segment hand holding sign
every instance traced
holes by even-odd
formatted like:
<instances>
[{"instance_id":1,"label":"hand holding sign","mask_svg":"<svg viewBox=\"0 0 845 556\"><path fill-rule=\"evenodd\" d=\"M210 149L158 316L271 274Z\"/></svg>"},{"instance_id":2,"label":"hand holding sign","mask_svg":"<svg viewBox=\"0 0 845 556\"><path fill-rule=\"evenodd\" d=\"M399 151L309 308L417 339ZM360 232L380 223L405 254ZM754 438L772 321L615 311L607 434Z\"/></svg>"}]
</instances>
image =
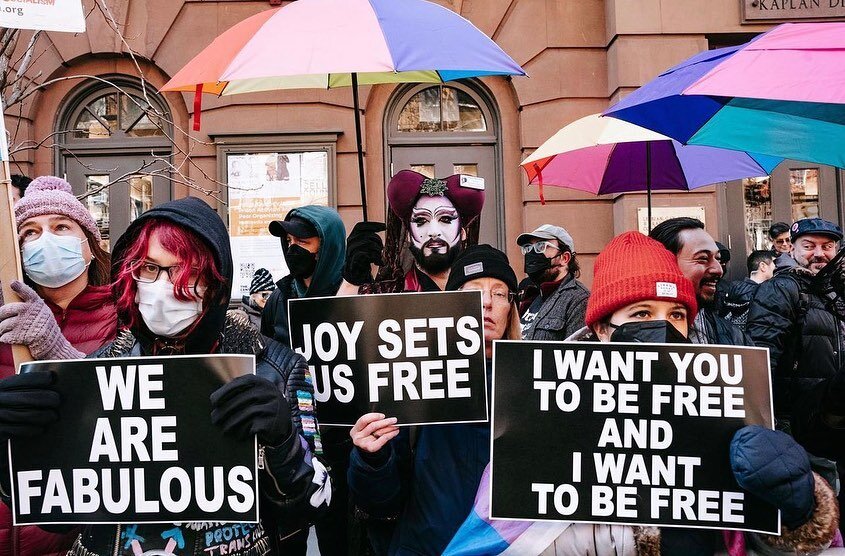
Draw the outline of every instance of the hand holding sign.
<instances>
[{"instance_id":1,"label":"hand holding sign","mask_svg":"<svg viewBox=\"0 0 845 556\"><path fill-rule=\"evenodd\" d=\"M32 288L19 281L12 281L9 287L21 297L21 302L8 303L0 307L0 342L15 345L27 345L35 359L57 359L80 358L84 356L65 339L51 310Z\"/></svg>"},{"instance_id":2,"label":"hand holding sign","mask_svg":"<svg viewBox=\"0 0 845 556\"><path fill-rule=\"evenodd\" d=\"M40 435L47 426L58 420L58 414L57 410L60 404L60 395L50 387L54 381L54 376L52 372L32 372L24 374L14 375L0 381L0 439L4 440L15 437L28 437Z\"/></svg>"},{"instance_id":3,"label":"hand holding sign","mask_svg":"<svg viewBox=\"0 0 845 556\"><path fill-rule=\"evenodd\" d=\"M385 418L385 414L375 413L369 413L360 417L350 432L353 443L359 449L369 453L374 453L381 449L388 442L399 434L399 428L395 426L397 422L397 418Z\"/></svg>"},{"instance_id":4,"label":"hand holding sign","mask_svg":"<svg viewBox=\"0 0 845 556\"><path fill-rule=\"evenodd\" d=\"M211 419L213 424L222 427L225 434L230 434L240 439L245 439L257 434L262 443L271 446L279 445L287 438L291 430L290 410L287 402L273 383L266 379L251 374L238 377L216 390L210 397L212 406Z\"/></svg>"}]
</instances>

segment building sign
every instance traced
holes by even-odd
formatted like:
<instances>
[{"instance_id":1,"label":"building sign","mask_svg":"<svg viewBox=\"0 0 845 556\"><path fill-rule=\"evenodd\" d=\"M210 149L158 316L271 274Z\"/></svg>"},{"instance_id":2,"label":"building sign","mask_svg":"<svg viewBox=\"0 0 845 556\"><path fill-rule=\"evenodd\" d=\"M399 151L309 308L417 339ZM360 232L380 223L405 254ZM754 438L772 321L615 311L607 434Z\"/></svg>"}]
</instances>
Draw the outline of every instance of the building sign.
<instances>
[{"instance_id":1,"label":"building sign","mask_svg":"<svg viewBox=\"0 0 845 556\"><path fill-rule=\"evenodd\" d=\"M76 32L85 32L85 19L81 0L0 0L0 27L52 31Z\"/></svg>"},{"instance_id":2,"label":"building sign","mask_svg":"<svg viewBox=\"0 0 845 556\"><path fill-rule=\"evenodd\" d=\"M687 207L652 207L651 229L659 224L672 218L683 217L696 218L706 225L705 215L705 211L704 207L698 206L691 206ZM648 209L645 207L638 207L637 211L638 231L646 235L649 233L648 220Z\"/></svg>"},{"instance_id":3,"label":"building sign","mask_svg":"<svg viewBox=\"0 0 845 556\"><path fill-rule=\"evenodd\" d=\"M235 269L232 296L237 299L247 294L253 274L258 268L265 268L271 272L275 282L288 273L279 238L269 234L268 225L273 220L283 220L289 210L308 204L327 205L329 182L327 151L298 152L227 153L227 169L229 228Z\"/></svg>"},{"instance_id":4,"label":"building sign","mask_svg":"<svg viewBox=\"0 0 845 556\"><path fill-rule=\"evenodd\" d=\"M743 23L760 22L760 21L810 19L845 18L845 0L741 0Z\"/></svg>"}]
</instances>

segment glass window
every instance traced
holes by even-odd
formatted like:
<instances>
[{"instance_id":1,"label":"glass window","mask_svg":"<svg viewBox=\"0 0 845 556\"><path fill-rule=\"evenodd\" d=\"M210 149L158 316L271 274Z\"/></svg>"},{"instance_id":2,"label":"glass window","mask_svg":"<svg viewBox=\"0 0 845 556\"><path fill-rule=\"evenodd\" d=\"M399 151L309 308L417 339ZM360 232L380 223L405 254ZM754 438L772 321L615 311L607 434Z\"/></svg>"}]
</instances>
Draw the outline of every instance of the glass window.
<instances>
[{"instance_id":1,"label":"glass window","mask_svg":"<svg viewBox=\"0 0 845 556\"><path fill-rule=\"evenodd\" d=\"M81 139L99 139L108 138L119 131L133 137L165 136L161 128L162 120L152 113L147 111L149 104L140 97L117 92L110 92L91 101L82 109L74 124L74 138Z\"/></svg>"},{"instance_id":2,"label":"glass window","mask_svg":"<svg viewBox=\"0 0 845 556\"><path fill-rule=\"evenodd\" d=\"M398 120L398 132L437 132L444 131L467 132L482 132L487 131L486 120L482 111L477 102L468 94L461 89L445 86L435 86L423 90L415 94L406 104L401 111Z\"/></svg>"},{"instance_id":3,"label":"glass window","mask_svg":"<svg viewBox=\"0 0 845 556\"><path fill-rule=\"evenodd\" d=\"M410 167L411 170L421 174L429 178L434 178L435 166L434 164L412 164Z\"/></svg>"},{"instance_id":4,"label":"glass window","mask_svg":"<svg viewBox=\"0 0 845 556\"><path fill-rule=\"evenodd\" d=\"M478 176L478 165L474 163L472 164L453 164L453 174L459 174L473 176Z\"/></svg>"},{"instance_id":5,"label":"glass window","mask_svg":"<svg viewBox=\"0 0 845 556\"><path fill-rule=\"evenodd\" d=\"M819 168L814 168L810 169L790 169L790 182L792 217L794 221L804 218L819 216Z\"/></svg>"},{"instance_id":6,"label":"glass window","mask_svg":"<svg viewBox=\"0 0 845 556\"><path fill-rule=\"evenodd\" d=\"M109 250L110 243L109 224L109 175L88 175L86 181L86 190L89 195L85 198L86 202L86 207L93 217L102 237L101 245L104 249Z\"/></svg>"},{"instance_id":7,"label":"glass window","mask_svg":"<svg viewBox=\"0 0 845 556\"><path fill-rule=\"evenodd\" d=\"M129 178L130 206L130 220L134 220L143 213L151 208L153 203L152 192L152 176L146 175L144 176Z\"/></svg>"},{"instance_id":8,"label":"glass window","mask_svg":"<svg viewBox=\"0 0 845 556\"><path fill-rule=\"evenodd\" d=\"M770 176L743 179L745 206L746 252L769 248L768 230L772 223L771 180Z\"/></svg>"}]
</instances>

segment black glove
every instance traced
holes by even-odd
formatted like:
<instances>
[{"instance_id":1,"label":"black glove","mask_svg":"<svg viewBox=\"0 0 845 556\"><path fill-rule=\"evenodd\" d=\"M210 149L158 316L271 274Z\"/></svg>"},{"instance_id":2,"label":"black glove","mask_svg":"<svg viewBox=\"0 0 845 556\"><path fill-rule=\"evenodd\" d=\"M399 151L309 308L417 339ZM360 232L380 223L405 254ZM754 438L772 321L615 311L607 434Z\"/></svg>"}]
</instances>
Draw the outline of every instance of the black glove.
<instances>
[{"instance_id":1,"label":"black glove","mask_svg":"<svg viewBox=\"0 0 845 556\"><path fill-rule=\"evenodd\" d=\"M277 446L289 436L292 426L290 411L287 401L272 382L253 374L249 374L236 378L213 392L210 397L212 407L211 420L213 424L222 427L225 434L231 434L243 440L255 434L264 445Z\"/></svg>"},{"instance_id":2,"label":"black glove","mask_svg":"<svg viewBox=\"0 0 845 556\"><path fill-rule=\"evenodd\" d=\"M37 436L43 433L47 426L58 420L58 408L60 404L60 395L50 387L54 381L54 373L41 371L25 373L11 376L0 381L0 441L12 438Z\"/></svg>"},{"instance_id":3,"label":"black glove","mask_svg":"<svg viewBox=\"0 0 845 556\"><path fill-rule=\"evenodd\" d=\"M383 243L378 233L386 229L385 224L380 222L359 222L353 228L347 240L346 258L342 277L351 284L360 286L372 281L371 268L372 263L382 267L384 263L382 256Z\"/></svg>"},{"instance_id":4,"label":"black glove","mask_svg":"<svg viewBox=\"0 0 845 556\"><path fill-rule=\"evenodd\" d=\"M745 426L735 433L730 446L730 457L733 473L739 485L744 489L781 510L784 525L793 530L805 523L811 518L815 507L814 478L807 453L793 438L785 433L756 426Z\"/></svg>"}]
</instances>

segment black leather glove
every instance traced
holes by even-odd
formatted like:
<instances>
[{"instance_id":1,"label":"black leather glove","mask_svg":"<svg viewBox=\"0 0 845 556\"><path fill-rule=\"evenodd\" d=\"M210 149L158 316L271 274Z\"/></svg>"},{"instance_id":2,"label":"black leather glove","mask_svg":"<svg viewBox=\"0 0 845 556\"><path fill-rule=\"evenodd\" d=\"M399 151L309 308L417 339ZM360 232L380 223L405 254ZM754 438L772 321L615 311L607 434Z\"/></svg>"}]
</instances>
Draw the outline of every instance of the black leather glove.
<instances>
[{"instance_id":1,"label":"black leather glove","mask_svg":"<svg viewBox=\"0 0 845 556\"><path fill-rule=\"evenodd\" d=\"M382 257L383 245L382 239L378 234L386 229L385 224L380 222L359 222L353 228L347 240L346 258L343 273L344 280L354 285L361 285L372 282L371 265L375 264L381 267L384 263Z\"/></svg>"},{"instance_id":2,"label":"black leather glove","mask_svg":"<svg viewBox=\"0 0 845 556\"><path fill-rule=\"evenodd\" d=\"M43 433L47 426L58 420L58 408L60 404L60 395L50 387L54 381L54 373L41 371L25 373L11 376L0 381L0 441L12 438L37 436Z\"/></svg>"},{"instance_id":3,"label":"black leather glove","mask_svg":"<svg viewBox=\"0 0 845 556\"><path fill-rule=\"evenodd\" d=\"M264 445L277 446L289 436L292 426L290 411L287 401L271 381L252 374L236 378L213 392L210 397L212 407L211 420L214 425L222 427L225 434L230 434L243 439L255 434Z\"/></svg>"}]
</instances>

